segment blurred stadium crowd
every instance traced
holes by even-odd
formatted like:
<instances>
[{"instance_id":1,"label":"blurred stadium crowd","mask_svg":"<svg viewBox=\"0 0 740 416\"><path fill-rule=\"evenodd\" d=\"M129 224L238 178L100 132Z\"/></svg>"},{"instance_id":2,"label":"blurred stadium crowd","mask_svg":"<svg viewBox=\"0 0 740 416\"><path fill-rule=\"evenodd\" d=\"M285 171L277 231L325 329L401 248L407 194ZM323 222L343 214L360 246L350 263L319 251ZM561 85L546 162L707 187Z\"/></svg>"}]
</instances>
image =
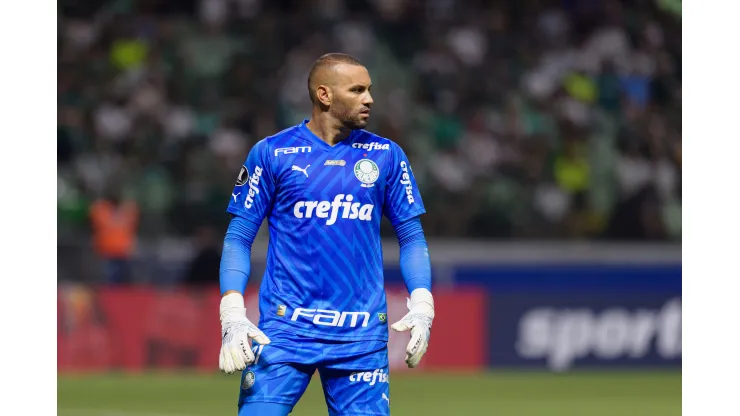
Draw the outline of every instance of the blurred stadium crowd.
<instances>
[{"instance_id":1,"label":"blurred stadium crowd","mask_svg":"<svg viewBox=\"0 0 740 416\"><path fill-rule=\"evenodd\" d=\"M205 226L211 227L210 238L218 239L229 218L224 211L239 168L253 143L311 115L305 80L310 63L323 53L337 51L352 54L366 64L373 78L375 104L369 130L399 142L410 156L428 211L423 223L429 237L681 240L681 25L672 1L565 0L471 1L437 0L122 0L106 1L58 1L58 220L60 236L88 235L93 218L115 221L117 201L126 201L131 213L129 225L140 238L186 237Z\"/></svg>"}]
</instances>

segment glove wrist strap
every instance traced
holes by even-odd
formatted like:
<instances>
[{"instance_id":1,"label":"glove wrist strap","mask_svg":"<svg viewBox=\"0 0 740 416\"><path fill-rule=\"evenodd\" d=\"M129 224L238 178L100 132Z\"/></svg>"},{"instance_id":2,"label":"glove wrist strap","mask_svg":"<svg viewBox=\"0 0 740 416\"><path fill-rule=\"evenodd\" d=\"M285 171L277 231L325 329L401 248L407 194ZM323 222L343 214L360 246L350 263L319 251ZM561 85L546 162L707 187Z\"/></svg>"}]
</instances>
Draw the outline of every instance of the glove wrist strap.
<instances>
[{"instance_id":1,"label":"glove wrist strap","mask_svg":"<svg viewBox=\"0 0 740 416\"><path fill-rule=\"evenodd\" d=\"M234 321L244 319L246 319L246 309L244 305L244 299L242 295L238 293L231 293L222 297L220 305L220 319L222 323L226 321Z\"/></svg>"},{"instance_id":2,"label":"glove wrist strap","mask_svg":"<svg viewBox=\"0 0 740 416\"><path fill-rule=\"evenodd\" d=\"M434 308L434 302L433 297L430 291L425 288L417 288L412 291L410 295L410 303L412 307L419 304L424 303L428 304L432 308Z\"/></svg>"}]
</instances>

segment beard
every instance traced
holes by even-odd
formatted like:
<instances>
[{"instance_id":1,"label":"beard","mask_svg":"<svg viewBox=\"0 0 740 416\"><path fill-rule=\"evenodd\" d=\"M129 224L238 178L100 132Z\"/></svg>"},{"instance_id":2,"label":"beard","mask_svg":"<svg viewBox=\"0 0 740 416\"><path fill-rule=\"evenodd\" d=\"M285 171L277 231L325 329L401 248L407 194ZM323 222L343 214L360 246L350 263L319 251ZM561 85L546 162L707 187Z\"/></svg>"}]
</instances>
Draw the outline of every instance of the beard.
<instances>
[{"instance_id":1,"label":"beard","mask_svg":"<svg viewBox=\"0 0 740 416\"><path fill-rule=\"evenodd\" d=\"M359 111L360 110L354 111L347 107L341 107L333 112L334 117L346 128L351 130L355 130L364 128L367 126L369 117L363 117Z\"/></svg>"},{"instance_id":2,"label":"beard","mask_svg":"<svg viewBox=\"0 0 740 416\"><path fill-rule=\"evenodd\" d=\"M359 114L350 120L345 121L344 124L347 128L354 130L361 129L366 127L368 123L368 119L364 119Z\"/></svg>"}]
</instances>

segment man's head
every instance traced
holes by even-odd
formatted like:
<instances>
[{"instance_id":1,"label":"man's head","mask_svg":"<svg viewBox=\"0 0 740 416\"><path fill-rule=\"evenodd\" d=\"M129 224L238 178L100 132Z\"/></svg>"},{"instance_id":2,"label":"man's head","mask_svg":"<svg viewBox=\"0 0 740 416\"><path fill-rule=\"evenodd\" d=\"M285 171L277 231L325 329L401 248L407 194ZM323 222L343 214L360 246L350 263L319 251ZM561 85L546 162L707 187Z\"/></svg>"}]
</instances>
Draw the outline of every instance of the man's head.
<instances>
[{"instance_id":1,"label":"man's head","mask_svg":"<svg viewBox=\"0 0 740 416\"><path fill-rule=\"evenodd\" d=\"M308 79L309 96L315 108L328 113L345 127L351 129L358 129L366 127L369 117L369 113L373 100L370 93L371 81L368 71L357 59L349 55L338 53L331 53L322 56L312 65Z\"/></svg>"}]
</instances>

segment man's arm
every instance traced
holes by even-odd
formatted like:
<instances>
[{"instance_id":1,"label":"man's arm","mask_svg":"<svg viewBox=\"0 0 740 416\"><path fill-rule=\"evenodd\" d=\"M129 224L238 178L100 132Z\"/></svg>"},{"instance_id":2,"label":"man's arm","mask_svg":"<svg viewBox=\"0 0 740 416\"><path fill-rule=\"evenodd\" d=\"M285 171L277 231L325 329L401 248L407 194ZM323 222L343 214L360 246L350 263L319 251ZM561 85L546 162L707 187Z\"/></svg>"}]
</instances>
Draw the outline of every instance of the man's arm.
<instances>
[{"instance_id":1,"label":"man's arm","mask_svg":"<svg viewBox=\"0 0 740 416\"><path fill-rule=\"evenodd\" d=\"M401 320L392 325L392 329L399 332L411 330L411 338L407 348L406 362L408 366L412 368L417 366L426 352L429 343L431 327L434 316L434 304L431 292L431 265L428 253L428 247L419 218L415 217L409 220L396 224L395 228L400 247L400 260L401 272L410 295L407 305L410 311Z\"/></svg>"},{"instance_id":2,"label":"man's arm","mask_svg":"<svg viewBox=\"0 0 740 416\"><path fill-rule=\"evenodd\" d=\"M415 217L411 219L396 225L395 229L399 243L400 249L400 260L401 272L407 287L408 292L411 293L417 289L424 289L431 292L431 265L428 253L428 247L419 217Z\"/></svg>"},{"instance_id":3,"label":"man's arm","mask_svg":"<svg viewBox=\"0 0 740 416\"><path fill-rule=\"evenodd\" d=\"M219 367L225 372L230 374L238 370L242 370L254 361L254 355L247 339L252 339L261 344L270 344L270 339L247 318L243 295L248 281L251 265L250 260L251 248L259 229L259 225L243 217L235 216L230 223L225 238L220 267L220 289L222 296L220 307L220 318L222 325L222 347L219 359Z\"/></svg>"},{"instance_id":4,"label":"man's arm","mask_svg":"<svg viewBox=\"0 0 740 416\"><path fill-rule=\"evenodd\" d=\"M238 216L234 216L230 223L225 236L220 266L219 280L221 295L225 296L232 293L243 295L248 281L251 269L251 248L260 227L260 226L249 220Z\"/></svg>"},{"instance_id":5,"label":"man's arm","mask_svg":"<svg viewBox=\"0 0 740 416\"><path fill-rule=\"evenodd\" d=\"M232 192L227 211L234 215L225 236L219 275L221 296L220 315L222 330L222 345L219 363L219 367L228 374L243 369L255 360L249 342L250 338L261 344L270 343L269 339L251 322L247 319L244 304L244 293L250 273L251 265L250 261L251 247L262 222L269 212L276 187L271 172L268 156L269 152L267 140L261 140L251 150L238 176Z\"/></svg>"}]
</instances>

